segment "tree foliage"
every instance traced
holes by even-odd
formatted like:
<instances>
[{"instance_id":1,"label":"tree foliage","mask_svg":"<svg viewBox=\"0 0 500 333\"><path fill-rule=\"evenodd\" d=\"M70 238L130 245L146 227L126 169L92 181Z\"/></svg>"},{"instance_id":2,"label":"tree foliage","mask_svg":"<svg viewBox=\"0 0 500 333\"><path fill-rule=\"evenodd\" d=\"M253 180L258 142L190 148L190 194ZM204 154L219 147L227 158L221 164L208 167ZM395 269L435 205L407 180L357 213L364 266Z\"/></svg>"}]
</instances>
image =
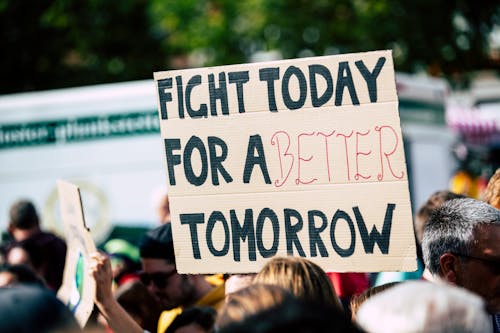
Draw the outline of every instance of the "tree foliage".
<instances>
[{"instance_id":1,"label":"tree foliage","mask_svg":"<svg viewBox=\"0 0 500 333\"><path fill-rule=\"evenodd\" d=\"M31 2L8 0L0 0L0 25L2 33L2 50L0 57L3 78L0 84L0 93L4 93L149 78L154 71L193 66L217 65L248 62L256 52L277 51L286 58L386 49L393 49L396 70L411 72L424 70L434 75L452 76L472 70L488 68L499 69L499 60L491 57L487 42L489 33L495 25L500 27L500 5L497 1L483 0L480 5L466 0L424 0L408 1L386 0L187 0L124 0L116 2L92 0L48 0Z\"/></svg>"},{"instance_id":2,"label":"tree foliage","mask_svg":"<svg viewBox=\"0 0 500 333\"><path fill-rule=\"evenodd\" d=\"M0 58L3 78L0 82L0 93L13 92L138 79L151 78L154 71L166 67L168 53L161 51L161 37L155 34L147 14L147 2L131 0L115 1L83 0L27 1L2 0L0 4L0 25L3 36Z\"/></svg>"}]
</instances>

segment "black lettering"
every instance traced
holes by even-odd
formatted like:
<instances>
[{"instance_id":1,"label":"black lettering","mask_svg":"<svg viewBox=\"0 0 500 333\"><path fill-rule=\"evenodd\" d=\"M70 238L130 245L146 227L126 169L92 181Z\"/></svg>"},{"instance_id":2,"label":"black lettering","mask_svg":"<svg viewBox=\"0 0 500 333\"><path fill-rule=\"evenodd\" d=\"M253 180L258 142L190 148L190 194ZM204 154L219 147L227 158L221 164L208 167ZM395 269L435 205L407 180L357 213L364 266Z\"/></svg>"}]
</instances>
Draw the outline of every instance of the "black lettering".
<instances>
[{"instance_id":1,"label":"black lettering","mask_svg":"<svg viewBox=\"0 0 500 333\"><path fill-rule=\"evenodd\" d=\"M260 81L267 81L268 97L269 110L272 112L277 112L274 81L279 80L279 67L273 68L264 68L259 70L259 77Z\"/></svg>"},{"instance_id":2,"label":"black lettering","mask_svg":"<svg viewBox=\"0 0 500 333\"><path fill-rule=\"evenodd\" d=\"M213 136L208 136L208 143L210 158L212 181L212 185L219 185L218 171L224 179L226 183L231 183L233 179L223 166L222 163L227 157L228 151L226 143L221 139L217 137ZM221 148L221 154L219 157L217 154L217 150L216 146Z\"/></svg>"},{"instance_id":3,"label":"black lettering","mask_svg":"<svg viewBox=\"0 0 500 333\"><path fill-rule=\"evenodd\" d=\"M243 182L248 185L255 165L259 165L266 184L271 184L271 181L269 175L261 137L260 135L254 135L249 137L249 141L243 176ZM256 151L257 155L254 155Z\"/></svg>"},{"instance_id":4,"label":"black lettering","mask_svg":"<svg viewBox=\"0 0 500 333\"><path fill-rule=\"evenodd\" d=\"M355 232L354 225L351 218L346 212L341 210L337 210L332 219L330 231L330 236L332 245L335 251L342 257L348 257L352 255L354 251L355 247ZM346 221L348 225L350 230L351 238L350 246L346 249L341 248L338 244L336 240L335 233L337 221L340 219L342 219Z\"/></svg>"},{"instance_id":5,"label":"black lettering","mask_svg":"<svg viewBox=\"0 0 500 333\"><path fill-rule=\"evenodd\" d=\"M192 136L188 141L185 148L183 155L184 167L184 172L187 179L190 183L196 186L202 185L206 180L208 173L208 164L206 150L204 145L201 139L196 136ZM201 166L200 175L195 175L191 159L194 149L196 149L199 151L201 162Z\"/></svg>"},{"instance_id":6,"label":"black lettering","mask_svg":"<svg viewBox=\"0 0 500 333\"><path fill-rule=\"evenodd\" d=\"M204 224L204 213L198 213L194 214L179 214L181 225L189 225L192 245L193 255L195 259L201 259L197 229L196 224Z\"/></svg>"},{"instance_id":7,"label":"black lettering","mask_svg":"<svg viewBox=\"0 0 500 333\"><path fill-rule=\"evenodd\" d=\"M217 115L217 105L216 101L220 100L222 110L222 114L227 115L229 114L227 90L225 72L221 72L219 75L219 87L216 89L215 84L214 74L209 74L208 77L209 85L210 105L210 109L212 117Z\"/></svg>"},{"instance_id":8,"label":"black lettering","mask_svg":"<svg viewBox=\"0 0 500 333\"><path fill-rule=\"evenodd\" d=\"M294 66L289 66L284 74L282 82L282 92L283 100L285 105L288 109L293 110L301 108L304 104L306 99L307 93L307 83L304 75L299 68ZM297 78L299 85L299 96L298 100L294 101L290 94L289 85L290 79L293 75Z\"/></svg>"},{"instance_id":9,"label":"black lettering","mask_svg":"<svg viewBox=\"0 0 500 333\"><path fill-rule=\"evenodd\" d=\"M366 66L362 60L354 62L365 80L367 84L370 100L372 103L377 102L377 78L386 60L386 57L380 57L377 62L372 72L369 71Z\"/></svg>"},{"instance_id":10,"label":"black lettering","mask_svg":"<svg viewBox=\"0 0 500 333\"><path fill-rule=\"evenodd\" d=\"M389 249L390 237L392 222L393 212L396 206L395 204L387 204L387 207L381 234L379 233L374 224L371 231L369 235L363 218L360 212L358 207L353 207L353 209L360 234L362 240L365 253L373 253L374 245L376 242L380 249L383 254L388 254Z\"/></svg>"},{"instance_id":11,"label":"black lettering","mask_svg":"<svg viewBox=\"0 0 500 333\"><path fill-rule=\"evenodd\" d=\"M210 253L216 257L219 257L227 255L230 246L229 241L230 237L228 224L222 212L218 211L213 211L210 216L207 223L206 236L207 245ZM216 222L221 222L224 230L224 244L221 250L216 249L213 243L213 230L215 226Z\"/></svg>"},{"instance_id":12,"label":"black lettering","mask_svg":"<svg viewBox=\"0 0 500 333\"><path fill-rule=\"evenodd\" d=\"M272 209L268 208L263 208L259 214L256 225L256 237L257 247L261 256L264 258L268 258L274 256L277 251L279 243L279 224L278 217ZM272 225L273 235L273 242L270 248L266 249L263 242L263 230L266 219L269 219Z\"/></svg>"},{"instance_id":13,"label":"black lettering","mask_svg":"<svg viewBox=\"0 0 500 333\"><path fill-rule=\"evenodd\" d=\"M359 101L356 92L350 69L348 62L340 62L339 64L336 91L335 105L338 106L342 105L343 93L347 86L353 105L359 105Z\"/></svg>"},{"instance_id":14,"label":"black lettering","mask_svg":"<svg viewBox=\"0 0 500 333\"><path fill-rule=\"evenodd\" d=\"M293 209L286 208L284 209L285 225L285 230L287 246L287 255L293 255L293 246L295 246L300 257L304 257L306 256L300 243L297 233L302 229L303 225L303 221L302 217L298 211ZM291 221L293 217L297 221L293 226Z\"/></svg>"},{"instance_id":15,"label":"black lettering","mask_svg":"<svg viewBox=\"0 0 500 333\"><path fill-rule=\"evenodd\" d=\"M167 106L166 107L167 102L173 101L172 100L172 95L171 93L166 91L167 89L171 89L172 87L172 79L170 78L165 78L167 79L158 80L157 83L158 87L158 92L160 103L160 109L161 119L168 119Z\"/></svg>"},{"instance_id":16,"label":"black lettering","mask_svg":"<svg viewBox=\"0 0 500 333\"><path fill-rule=\"evenodd\" d=\"M229 72L228 75L229 82L230 84L235 83L236 85L238 103L238 107L239 113L245 113L244 97L243 90L243 85L249 81L249 72L247 71L242 71L240 72Z\"/></svg>"},{"instance_id":17,"label":"black lettering","mask_svg":"<svg viewBox=\"0 0 500 333\"><path fill-rule=\"evenodd\" d=\"M178 108L179 118L183 119L185 117L184 112L184 104L183 91L183 87L182 76L176 76L176 81L178 100Z\"/></svg>"},{"instance_id":18,"label":"black lettering","mask_svg":"<svg viewBox=\"0 0 500 333\"><path fill-rule=\"evenodd\" d=\"M253 220L253 209L245 209L245 216L243 226L241 226L237 217L235 210L230 210L231 229L232 233L233 251L233 256L235 261L238 262L240 261L240 240L244 241L247 240L248 246L248 255L250 261L256 261L256 243L254 227Z\"/></svg>"},{"instance_id":19,"label":"black lettering","mask_svg":"<svg viewBox=\"0 0 500 333\"><path fill-rule=\"evenodd\" d=\"M311 257L317 257L317 250L319 250L321 257L328 257L328 253L324 244L319 234L324 231L328 224L326 215L322 212L318 210L312 210L308 212L309 237ZM321 227L316 227L315 221L315 217L319 217L321 220Z\"/></svg>"},{"instance_id":20,"label":"black lettering","mask_svg":"<svg viewBox=\"0 0 500 333\"><path fill-rule=\"evenodd\" d=\"M323 105L330 100L333 94L333 82L332 77L328 68L323 65L316 64L309 66L309 76L311 88L311 102L314 107L319 107ZM319 75L325 79L327 85L322 95L318 96L317 86L316 75Z\"/></svg>"},{"instance_id":21,"label":"black lettering","mask_svg":"<svg viewBox=\"0 0 500 333\"><path fill-rule=\"evenodd\" d=\"M174 166L181 164L181 160L180 155L176 154L174 156L173 151L176 150L180 150L181 146L180 139L164 139L164 143L166 155L167 166L169 178L169 185L176 185Z\"/></svg>"},{"instance_id":22,"label":"black lettering","mask_svg":"<svg viewBox=\"0 0 500 333\"><path fill-rule=\"evenodd\" d=\"M186 89L186 108L188 113L191 118L201 118L205 117L206 118L208 116L207 105L203 103L200 106L198 110L194 110L191 103L191 99L192 91L196 86L201 85L201 75L196 75L189 79Z\"/></svg>"}]
</instances>

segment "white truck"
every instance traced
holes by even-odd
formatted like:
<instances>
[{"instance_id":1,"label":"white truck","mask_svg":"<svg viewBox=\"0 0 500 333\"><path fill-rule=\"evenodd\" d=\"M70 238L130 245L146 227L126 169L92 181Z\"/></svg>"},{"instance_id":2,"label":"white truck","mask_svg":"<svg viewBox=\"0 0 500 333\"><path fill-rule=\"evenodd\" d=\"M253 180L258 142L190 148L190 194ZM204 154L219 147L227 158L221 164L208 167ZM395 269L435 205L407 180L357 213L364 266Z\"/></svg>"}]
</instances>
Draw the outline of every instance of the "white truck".
<instances>
[{"instance_id":1,"label":"white truck","mask_svg":"<svg viewBox=\"0 0 500 333\"><path fill-rule=\"evenodd\" d=\"M42 217L44 228L63 233L59 213L56 180L63 179L74 183L81 187L83 204L88 225L91 229L97 243L107 238L112 227L118 225L152 227L159 224L156 206L167 191L163 142L160 135L155 86L153 80L139 81L6 95L0 97L0 231L5 232L8 220L9 205L19 198L28 198L34 202ZM396 76L400 106L400 112L405 142L413 205L416 209L433 191L446 188L454 167L451 151L455 138L448 130L444 121L444 107L448 92L448 88L444 81L420 78L398 72Z\"/></svg>"},{"instance_id":2,"label":"white truck","mask_svg":"<svg viewBox=\"0 0 500 333\"><path fill-rule=\"evenodd\" d=\"M166 181L162 144L160 135L154 80L129 82L38 92L13 94L0 96L0 231L5 232L8 221L8 211L11 204L19 198L27 198L34 202L42 218L44 228L62 234L56 185L56 180L63 179L80 186L86 219L97 242L105 239L114 224L153 226L158 224L155 206L159 199L166 191Z\"/></svg>"}]
</instances>

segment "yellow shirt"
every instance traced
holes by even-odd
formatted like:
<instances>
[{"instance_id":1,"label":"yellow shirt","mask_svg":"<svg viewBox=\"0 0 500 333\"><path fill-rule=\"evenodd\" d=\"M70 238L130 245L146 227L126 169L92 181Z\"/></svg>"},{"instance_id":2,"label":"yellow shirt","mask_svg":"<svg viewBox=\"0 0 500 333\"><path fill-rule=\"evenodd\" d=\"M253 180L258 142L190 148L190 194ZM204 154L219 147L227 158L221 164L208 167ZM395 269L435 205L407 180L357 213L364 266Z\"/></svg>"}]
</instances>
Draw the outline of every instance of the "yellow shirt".
<instances>
[{"instance_id":1,"label":"yellow shirt","mask_svg":"<svg viewBox=\"0 0 500 333\"><path fill-rule=\"evenodd\" d=\"M194 305L197 306L206 306L214 308L217 312L221 308L224 303L225 297L225 284L220 284L207 294ZM179 314L183 312L181 306L173 309L164 311L161 314L158 323L158 333L164 333L165 331Z\"/></svg>"}]
</instances>

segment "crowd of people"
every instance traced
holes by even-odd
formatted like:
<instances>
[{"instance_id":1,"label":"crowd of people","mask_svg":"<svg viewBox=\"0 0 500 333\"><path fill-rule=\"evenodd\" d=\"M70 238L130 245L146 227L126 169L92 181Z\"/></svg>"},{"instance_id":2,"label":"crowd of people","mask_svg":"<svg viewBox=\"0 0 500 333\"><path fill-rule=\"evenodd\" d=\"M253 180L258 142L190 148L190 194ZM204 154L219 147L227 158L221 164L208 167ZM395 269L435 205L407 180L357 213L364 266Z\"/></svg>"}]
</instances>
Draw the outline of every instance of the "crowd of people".
<instances>
[{"instance_id":1,"label":"crowd of people","mask_svg":"<svg viewBox=\"0 0 500 333\"><path fill-rule=\"evenodd\" d=\"M418 268L416 272L344 273L326 272L311 260L298 257L271 257L259 272L250 274L219 274L213 275L181 274L177 272L171 225L169 221L168 200L162 205L161 224L144 234L137 245L120 239L113 239L102 246L102 250L93 254L87 274L96 284L94 311L83 328L78 325L71 310L55 296L62 282L67 247L64 240L43 230L34 205L28 200L20 200L11 206L8 229L12 240L3 244L0 262L0 332L29 332L184 333L350 332L385 333L450 332L479 333L500 332L500 168L491 179L481 201L444 190L435 192L417 212L414 223L417 247Z\"/></svg>"}]
</instances>

